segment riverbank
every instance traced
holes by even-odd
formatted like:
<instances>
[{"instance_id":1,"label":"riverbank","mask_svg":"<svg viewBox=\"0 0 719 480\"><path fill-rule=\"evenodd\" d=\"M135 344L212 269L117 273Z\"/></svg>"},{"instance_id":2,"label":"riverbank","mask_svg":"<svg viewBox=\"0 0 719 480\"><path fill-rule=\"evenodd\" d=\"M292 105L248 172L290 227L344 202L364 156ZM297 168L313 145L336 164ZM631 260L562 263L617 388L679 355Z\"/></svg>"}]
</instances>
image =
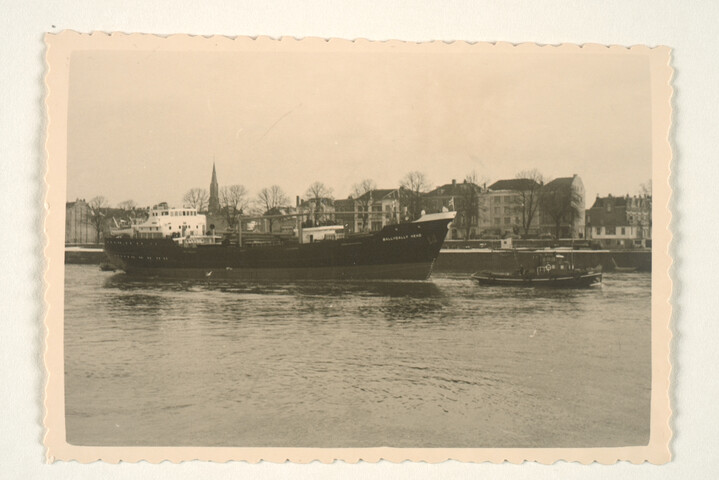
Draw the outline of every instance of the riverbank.
<instances>
[{"instance_id":1,"label":"riverbank","mask_svg":"<svg viewBox=\"0 0 719 480\"><path fill-rule=\"evenodd\" d=\"M108 260L102 247L82 246L65 246L65 264L100 264Z\"/></svg>"},{"instance_id":2,"label":"riverbank","mask_svg":"<svg viewBox=\"0 0 719 480\"><path fill-rule=\"evenodd\" d=\"M521 265L533 265L532 257L537 251L527 250L455 249L442 249L435 263L433 271L440 273L472 273L483 270L502 271L508 272L516 270ZM554 250L548 249L540 251L549 253L556 252L568 258L572 257L575 265L580 268L589 268L601 265L603 270L611 272L623 268L629 268L641 272L651 272L651 250L568 250L560 249Z\"/></svg>"}]
</instances>

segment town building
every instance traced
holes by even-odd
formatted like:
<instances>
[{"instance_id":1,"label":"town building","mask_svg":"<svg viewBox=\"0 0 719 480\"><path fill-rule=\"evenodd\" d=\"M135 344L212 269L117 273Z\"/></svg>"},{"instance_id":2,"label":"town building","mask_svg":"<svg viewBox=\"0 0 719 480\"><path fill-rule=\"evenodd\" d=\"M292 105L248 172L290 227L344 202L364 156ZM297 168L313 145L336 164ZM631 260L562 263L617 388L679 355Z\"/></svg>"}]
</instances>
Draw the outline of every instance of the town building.
<instances>
[{"instance_id":1,"label":"town building","mask_svg":"<svg viewBox=\"0 0 719 480\"><path fill-rule=\"evenodd\" d=\"M571 177L562 177L554 179L543 186L539 208L540 233L551 235L556 238L584 238L585 232L585 190L582 180L575 174Z\"/></svg>"},{"instance_id":2,"label":"town building","mask_svg":"<svg viewBox=\"0 0 719 480\"><path fill-rule=\"evenodd\" d=\"M527 234L538 235L540 231L540 218L539 203L542 185L532 179L519 179L507 179L496 181L481 193L478 206L479 222L479 230L483 236L498 236L503 237L509 235L525 234L524 224L525 220L529 226Z\"/></svg>"},{"instance_id":3,"label":"town building","mask_svg":"<svg viewBox=\"0 0 719 480\"><path fill-rule=\"evenodd\" d=\"M292 216L297 213L297 209L294 207L275 207L266 212L263 216L272 217L263 219L263 221L259 223L259 228L262 232L276 234L289 235L293 235L298 226L297 216Z\"/></svg>"},{"instance_id":4,"label":"town building","mask_svg":"<svg viewBox=\"0 0 719 480\"><path fill-rule=\"evenodd\" d=\"M65 244L83 244L98 243L98 233L92 222L92 212L90 207L84 199L76 199L76 201L66 203L65 234Z\"/></svg>"},{"instance_id":5,"label":"town building","mask_svg":"<svg viewBox=\"0 0 719 480\"><path fill-rule=\"evenodd\" d=\"M354 215L352 232L372 232L380 230L387 225L400 223L400 194L399 189L373 189L356 198L347 200L352 200Z\"/></svg>"},{"instance_id":6,"label":"town building","mask_svg":"<svg viewBox=\"0 0 719 480\"><path fill-rule=\"evenodd\" d=\"M333 199L328 197L310 198L300 201L297 208L298 213L305 214L303 218L303 227L311 227L335 224L334 216L335 208Z\"/></svg>"},{"instance_id":7,"label":"town building","mask_svg":"<svg viewBox=\"0 0 719 480\"><path fill-rule=\"evenodd\" d=\"M213 166L209 194L208 205L206 215L207 231L219 233L237 229L236 226L230 228L228 210L222 207L219 196L219 187L215 164L213 161Z\"/></svg>"},{"instance_id":8,"label":"town building","mask_svg":"<svg viewBox=\"0 0 719 480\"><path fill-rule=\"evenodd\" d=\"M454 240L475 238L479 235L480 221L480 199L483 192L481 187L473 183L465 181L460 183L453 179L451 183L443 185L423 195L423 203L427 211L431 213L445 211L456 211L457 215L451 224L448 234L448 239Z\"/></svg>"},{"instance_id":9,"label":"town building","mask_svg":"<svg viewBox=\"0 0 719 480\"><path fill-rule=\"evenodd\" d=\"M99 244L109 235L132 232L132 227L147 218L148 209L133 207L129 209L104 207L95 209L82 198L75 201L66 203L65 232L65 243L70 245L91 244Z\"/></svg>"},{"instance_id":10,"label":"town building","mask_svg":"<svg viewBox=\"0 0 719 480\"><path fill-rule=\"evenodd\" d=\"M644 195L638 196L623 196L616 197L609 194L606 198L597 196L591 208L586 211L586 237L605 248L636 248L651 247L652 209L651 196Z\"/></svg>"}]
</instances>

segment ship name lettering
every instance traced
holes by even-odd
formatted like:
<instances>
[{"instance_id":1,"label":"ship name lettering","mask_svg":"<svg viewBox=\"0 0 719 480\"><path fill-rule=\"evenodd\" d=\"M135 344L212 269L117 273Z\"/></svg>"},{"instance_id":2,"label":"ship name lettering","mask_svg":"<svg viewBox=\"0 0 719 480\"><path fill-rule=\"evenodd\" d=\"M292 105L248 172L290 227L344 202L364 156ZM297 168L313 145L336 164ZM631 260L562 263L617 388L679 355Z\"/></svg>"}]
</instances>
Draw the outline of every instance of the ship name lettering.
<instances>
[{"instance_id":1,"label":"ship name lettering","mask_svg":"<svg viewBox=\"0 0 719 480\"><path fill-rule=\"evenodd\" d=\"M413 233L415 234L402 235L398 235L387 237L383 237L382 241L384 242L391 241L395 241L404 240L412 238L421 238L422 235L419 233Z\"/></svg>"}]
</instances>

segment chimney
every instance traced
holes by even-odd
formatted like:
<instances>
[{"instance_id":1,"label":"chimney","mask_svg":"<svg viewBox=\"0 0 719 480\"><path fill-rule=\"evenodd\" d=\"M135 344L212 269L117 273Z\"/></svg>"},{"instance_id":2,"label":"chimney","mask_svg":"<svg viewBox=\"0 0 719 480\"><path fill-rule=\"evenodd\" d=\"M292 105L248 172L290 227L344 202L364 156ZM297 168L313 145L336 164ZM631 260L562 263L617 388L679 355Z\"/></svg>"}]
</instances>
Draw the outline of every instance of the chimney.
<instances>
[{"instance_id":1,"label":"chimney","mask_svg":"<svg viewBox=\"0 0 719 480\"><path fill-rule=\"evenodd\" d=\"M456 184L456 179L452 179L452 185L455 186Z\"/></svg>"},{"instance_id":2,"label":"chimney","mask_svg":"<svg viewBox=\"0 0 719 480\"><path fill-rule=\"evenodd\" d=\"M296 207L299 207L300 205L300 198L298 194L296 197Z\"/></svg>"}]
</instances>

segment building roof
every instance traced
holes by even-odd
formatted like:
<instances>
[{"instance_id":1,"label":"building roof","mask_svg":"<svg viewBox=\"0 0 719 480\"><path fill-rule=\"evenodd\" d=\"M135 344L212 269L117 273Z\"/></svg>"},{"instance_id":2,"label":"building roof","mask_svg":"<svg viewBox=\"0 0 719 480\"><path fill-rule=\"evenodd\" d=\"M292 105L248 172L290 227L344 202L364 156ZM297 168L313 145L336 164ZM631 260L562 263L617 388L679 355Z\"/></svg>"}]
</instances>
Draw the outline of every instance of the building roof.
<instances>
[{"instance_id":1,"label":"building roof","mask_svg":"<svg viewBox=\"0 0 719 480\"><path fill-rule=\"evenodd\" d=\"M591 209L600 208L604 208L610 204L615 207L626 206L627 201L627 197L615 197L611 195L605 197L600 197L598 196L595 200L594 204L592 205Z\"/></svg>"},{"instance_id":2,"label":"building roof","mask_svg":"<svg viewBox=\"0 0 719 480\"><path fill-rule=\"evenodd\" d=\"M320 197L319 199L319 203L323 205L328 205L330 206L334 204L334 199L330 197ZM312 198L308 198L304 199L301 200L300 206L306 206L315 204L315 199L313 196Z\"/></svg>"},{"instance_id":3,"label":"building roof","mask_svg":"<svg viewBox=\"0 0 719 480\"><path fill-rule=\"evenodd\" d=\"M466 182L458 183L453 181L452 183L442 185L424 195L429 197L436 196L460 196L466 193L468 189L474 189L477 193L481 191L481 187L471 182Z\"/></svg>"},{"instance_id":4,"label":"building roof","mask_svg":"<svg viewBox=\"0 0 719 480\"><path fill-rule=\"evenodd\" d=\"M575 177L558 177L551 181L544 186L550 188L565 187L571 187Z\"/></svg>"},{"instance_id":5,"label":"building roof","mask_svg":"<svg viewBox=\"0 0 719 480\"><path fill-rule=\"evenodd\" d=\"M606 197L597 197L591 208L587 210L589 221L592 226L626 226L632 223L627 215L631 212L630 203L631 199L636 201L637 197L621 196L614 196L610 195ZM647 213L651 213L650 202L643 205L646 209Z\"/></svg>"},{"instance_id":6,"label":"building roof","mask_svg":"<svg viewBox=\"0 0 719 480\"><path fill-rule=\"evenodd\" d=\"M381 200L389 196L397 191L397 189L376 189L369 191L358 197L354 200L367 201L371 195L372 201Z\"/></svg>"},{"instance_id":7,"label":"building roof","mask_svg":"<svg viewBox=\"0 0 719 480\"><path fill-rule=\"evenodd\" d=\"M346 198L348 199L339 199L335 200L335 206L336 208L345 207L352 209L354 204L354 199L350 198Z\"/></svg>"},{"instance_id":8,"label":"building roof","mask_svg":"<svg viewBox=\"0 0 719 480\"><path fill-rule=\"evenodd\" d=\"M489 190L497 191L498 190L509 190L518 191L529 190L536 187L540 184L531 179L521 178L516 179L509 179L501 180L497 181L489 187Z\"/></svg>"}]
</instances>

